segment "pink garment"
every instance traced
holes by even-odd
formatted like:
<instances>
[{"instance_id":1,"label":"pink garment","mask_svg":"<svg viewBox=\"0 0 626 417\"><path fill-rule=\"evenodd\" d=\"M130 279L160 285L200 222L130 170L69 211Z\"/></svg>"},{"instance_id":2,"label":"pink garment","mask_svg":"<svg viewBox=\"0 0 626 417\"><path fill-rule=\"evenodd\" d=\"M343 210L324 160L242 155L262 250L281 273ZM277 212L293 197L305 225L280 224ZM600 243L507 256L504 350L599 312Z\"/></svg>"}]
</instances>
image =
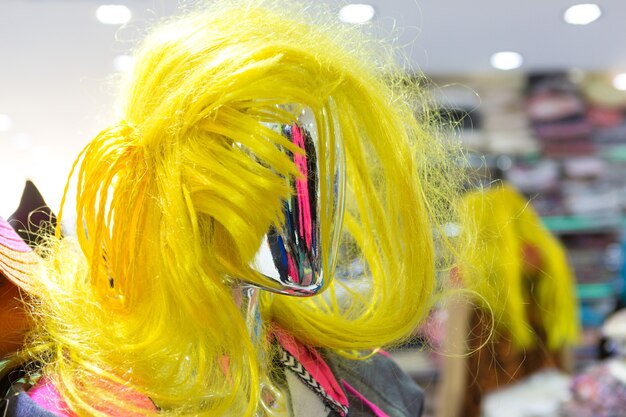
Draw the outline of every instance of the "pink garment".
<instances>
[{"instance_id":1,"label":"pink garment","mask_svg":"<svg viewBox=\"0 0 626 417\"><path fill-rule=\"evenodd\" d=\"M35 386L28 391L28 394L34 402L42 408L60 417L78 417L75 413L70 410L49 378L43 377ZM104 386L110 386L111 390L119 391L120 397L137 407L147 410L157 411L156 407L148 397L118 385L109 382ZM100 408L100 410L113 416L126 417L138 417L143 416L143 414L128 412L114 409L107 407Z\"/></svg>"},{"instance_id":2,"label":"pink garment","mask_svg":"<svg viewBox=\"0 0 626 417\"><path fill-rule=\"evenodd\" d=\"M302 177L296 180L297 195L298 199L299 222L300 230L305 232L305 240L307 249L311 249L312 237L312 233L311 216L309 203L310 199L308 189L308 177L307 158L306 154L297 154L293 157ZM302 131L300 129L297 125L293 125L292 128L294 144L304 150L305 150L305 142Z\"/></svg>"},{"instance_id":3,"label":"pink garment","mask_svg":"<svg viewBox=\"0 0 626 417\"><path fill-rule=\"evenodd\" d=\"M288 273L289 275L297 284L301 284L301 281L299 273L292 256L290 253L287 253L288 267Z\"/></svg>"},{"instance_id":4,"label":"pink garment","mask_svg":"<svg viewBox=\"0 0 626 417\"><path fill-rule=\"evenodd\" d=\"M347 391L354 395L364 404L369 408L370 408L376 417L390 417L385 413L378 407L370 401L362 394L344 380L341 380L342 384Z\"/></svg>"},{"instance_id":5,"label":"pink garment","mask_svg":"<svg viewBox=\"0 0 626 417\"><path fill-rule=\"evenodd\" d=\"M292 355L321 386L328 395L344 407L348 408L348 400L328 365L315 349L301 343L294 338L287 332L276 325L273 325L273 333L284 349ZM387 414L353 387L349 383L342 379L341 382L346 391L355 396L358 400L372 411L376 417L389 417ZM383 349L378 352L383 356L389 357L389 354Z\"/></svg>"},{"instance_id":6,"label":"pink garment","mask_svg":"<svg viewBox=\"0 0 626 417\"><path fill-rule=\"evenodd\" d=\"M29 390L28 394L37 405L46 410L51 412L60 417L76 417L76 414L69 410L67 406L54 386L47 378L42 378L34 387Z\"/></svg>"},{"instance_id":7,"label":"pink garment","mask_svg":"<svg viewBox=\"0 0 626 417\"><path fill-rule=\"evenodd\" d=\"M391 358L391 355L386 351L382 349L379 349L378 352L378 354L387 358Z\"/></svg>"},{"instance_id":8,"label":"pink garment","mask_svg":"<svg viewBox=\"0 0 626 417\"><path fill-rule=\"evenodd\" d=\"M6 220L0 217L0 244L6 248L14 252L32 252L31 248L23 241Z\"/></svg>"},{"instance_id":9,"label":"pink garment","mask_svg":"<svg viewBox=\"0 0 626 417\"><path fill-rule=\"evenodd\" d=\"M284 330L274 324L273 329L273 333L285 350L290 353L321 386L328 395L344 407L348 407L348 400L329 367L316 350L299 342Z\"/></svg>"}]
</instances>

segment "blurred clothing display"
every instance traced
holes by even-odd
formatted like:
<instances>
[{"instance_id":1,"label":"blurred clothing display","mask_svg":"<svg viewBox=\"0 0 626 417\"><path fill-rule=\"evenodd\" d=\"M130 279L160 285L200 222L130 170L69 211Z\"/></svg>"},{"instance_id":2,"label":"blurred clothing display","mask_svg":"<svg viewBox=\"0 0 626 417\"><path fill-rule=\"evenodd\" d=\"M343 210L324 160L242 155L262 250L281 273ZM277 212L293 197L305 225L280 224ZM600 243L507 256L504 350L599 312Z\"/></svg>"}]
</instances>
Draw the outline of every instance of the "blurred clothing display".
<instances>
[{"instance_id":1,"label":"blurred clothing display","mask_svg":"<svg viewBox=\"0 0 626 417\"><path fill-rule=\"evenodd\" d=\"M458 285L468 291L459 295L447 306L448 314L443 350L443 364L438 403L438 417L478 417L484 414L484 399L486 394L502 389L515 382L547 369L568 370L571 365L566 350L578 340L579 335L573 277L563 249L558 241L544 228L538 216L523 197L513 188L507 185L467 193L462 206L463 233L471 235L473 244L460 255L456 272Z\"/></svg>"}]
</instances>

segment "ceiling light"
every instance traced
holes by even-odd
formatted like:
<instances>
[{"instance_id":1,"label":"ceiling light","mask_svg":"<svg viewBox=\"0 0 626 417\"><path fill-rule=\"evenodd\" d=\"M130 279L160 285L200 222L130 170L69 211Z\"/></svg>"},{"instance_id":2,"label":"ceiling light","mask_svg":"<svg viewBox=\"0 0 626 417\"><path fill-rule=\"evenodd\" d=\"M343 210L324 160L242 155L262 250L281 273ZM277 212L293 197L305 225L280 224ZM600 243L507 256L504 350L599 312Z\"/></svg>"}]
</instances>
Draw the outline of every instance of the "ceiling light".
<instances>
[{"instance_id":1,"label":"ceiling light","mask_svg":"<svg viewBox=\"0 0 626 417\"><path fill-rule=\"evenodd\" d=\"M116 70L120 72L124 72L129 73L132 71L134 64L134 58L129 55L118 55L113 60L113 65Z\"/></svg>"},{"instance_id":2,"label":"ceiling light","mask_svg":"<svg viewBox=\"0 0 626 417\"><path fill-rule=\"evenodd\" d=\"M96 16L99 21L104 24L109 24L118 25L127 23L131 18L132 14L129 8L123 5L102 5L98 7L96 12Z\"/></svg>"},{"instance_id":3,"label":"ceiling light","mask_svg":"<svg viewBox=\"0 0 626 417\"><path fill-rule=\"evenodd\" d=\"M602 13L600 7L596 4L579 4L570 7L565 11L563 17L565 21L570 24L577 25L586 25L596 20L600 17Z\"/></svg>"},{"instance_id":4,"label":"ceiling light","mask_svg":"<svg viewBox=\"0 0 626 417\"><path fill-rule=\"evenodd\" d=\"M4 114L0 114L0 132L5 132L10 130L13 124L11 119L8 115Z\"/></svg>"},{"instance_id":5,"label":"ceiling light","mask_svg":"<svg viewBox=\"0 0 626 417\"><path fill-rule=\"evenodd\" d=\"M617 89L622 91L626 91L626 73L621 73L616 75L613 79L613 86Z\"/></svg>"},{"instance_id":6,"label":"ceiling light","mask_svg":"<svg viewBox=\"0 0 626 417\"><path fill-rule=\"evenodd\" d=\"M497 69L504 70L510 70L518 68L522 65L523 61L521 54L514 52L507 51L505 52L499 52L492 55L490 61L492 66Z\"/></svg>"},{"instance_id":7,"label":"ceiling light","mask_svg":"<svg viewBox=\"0 0 626 417\"><path fill-rule=\"evenodd\" d=\"M373 6L368 4L348 4L340 9L339 16L340 20L346 23L350 23L357 24L365 23L373 19L375 14L375 10Z\"/></svg>"}]
</instances>

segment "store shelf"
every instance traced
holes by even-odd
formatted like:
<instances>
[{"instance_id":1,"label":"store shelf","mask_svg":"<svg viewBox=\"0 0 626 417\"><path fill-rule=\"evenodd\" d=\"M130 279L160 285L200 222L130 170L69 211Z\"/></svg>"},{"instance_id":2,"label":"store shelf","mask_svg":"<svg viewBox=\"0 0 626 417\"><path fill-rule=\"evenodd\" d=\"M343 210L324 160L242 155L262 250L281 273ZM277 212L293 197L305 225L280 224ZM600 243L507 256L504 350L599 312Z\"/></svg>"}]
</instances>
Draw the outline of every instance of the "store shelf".
<instances>
[{"instance_id":1,"label":"store shelf","mask_svg":"<svg viewBox=\"0 0 626 417\"><path fill-rule=\"evenodd\" d=\"M582 326L586 328L591 327L599 328L607 317L615 310L617 301L615 297L616 288L615 287L615 282L611 281L612 282L588 284L577 284L576 287L577 296L579 300L579 308L580 318Z\"/></svg>"},{"instance_id":2,"label":"store shelf","mask_svg":"<svg viewBox=\"0 0 626 417\"><path fill-rule=\"evenodd\" d=\"M600 154L603 157L608 160L618 162L626 162L626 146L613 146L608 148L601 151Z\"/></svg>"},{"instance_id":3,"label":"store shelf","mask_svg":"<svg viewBox=\"0 0 626 417\"><path fill-rule=\"evenodd\" d=\"M626 227L626 217L602 216L550 216L542 218L543 222L547 229L555 233L571 233L592 232L617 231Z\"/></svg>"},{"instance_id":4,"label":"store shelf","mask_svg":"<svg viewBox=\"0 0 626 417\"><path fill-rule=\"evenodd\" d=\"M576 292L579 299L589 300L600 299L609 297L613 297L615 293L615 283L611 281L612 282L582 284L580 283L576 285Z\"/></svg>"}]
</instances>

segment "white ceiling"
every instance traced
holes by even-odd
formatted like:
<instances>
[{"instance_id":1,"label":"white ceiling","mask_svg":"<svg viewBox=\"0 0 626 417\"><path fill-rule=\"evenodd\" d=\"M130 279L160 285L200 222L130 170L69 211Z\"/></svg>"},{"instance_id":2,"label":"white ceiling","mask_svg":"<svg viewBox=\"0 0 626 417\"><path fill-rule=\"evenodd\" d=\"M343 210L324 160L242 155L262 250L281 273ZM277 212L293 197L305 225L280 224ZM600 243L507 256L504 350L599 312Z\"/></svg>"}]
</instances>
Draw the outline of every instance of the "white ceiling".
<instances>
[{"instance_id":1,"label":"white ceiling","mask_svg":"<svg viewBox=\"0 0 626 417\"><path fill-rule=\"evenodd\" d=\"M115 80L114 56L126 53L141 36L146 24L177 11L175 0L0 0L0 113L11 116L14 125L8 132L0 132L0 215L6 218L16 206L24 179L28 177L34 180L54 210L58 210L63 184L73 158L83 145L112 118ZM626 0L597 0L605 14L590 26L570 26L562 21L561 14L575 0L475 0L371 0L377 11L376 21L389 31L395 26L397 40L416 67L431 75L494 72L488 65L491 53L504 50L518 51L525 57L525 65L517 72L578 68L586 70L626 71ZM95 10L102 2L128 5L134 14L127 28L99 24L95 17Z\"/></svg>"}]
</instances>

